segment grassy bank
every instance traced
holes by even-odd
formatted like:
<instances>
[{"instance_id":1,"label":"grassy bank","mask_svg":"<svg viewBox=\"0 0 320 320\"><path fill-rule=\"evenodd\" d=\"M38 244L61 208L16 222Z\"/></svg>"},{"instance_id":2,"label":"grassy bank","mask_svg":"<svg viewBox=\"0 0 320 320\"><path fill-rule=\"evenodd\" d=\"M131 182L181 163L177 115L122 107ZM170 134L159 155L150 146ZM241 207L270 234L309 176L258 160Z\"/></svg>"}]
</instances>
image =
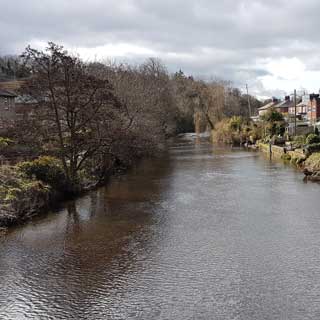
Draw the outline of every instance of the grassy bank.
<instances>
[{"instance_id":1,"label":"grassy bank","mask_svg":"<svg viewBox=\"0 0 320 320\"><path fill-rule=\"evenodd\" d=\"M95 181L95 177L89 178L84 172L80 175L76 188L69 185L63 170L61 162L56 158L47 156L43 156L31 161L21 162L15 165L6 165L0 166L0 227L1 233L10 226L20 224L24 222L66 199L74 197L87 190L96 186Z\"/></svg>"},{"instance_id":2,"label":"grassy bank","mask_svg":"<svg viewBox=\"0 0 320 320\"><path fill-rule=\"evenodd\" d=\"M320 152L312 152L309 150L317 149L315 144L313 145L308 145L303 149L297 149L293 151L286 151L285 147L271 146L272 156L276 158L281 159L297 167L303 171L305 175L307 180L311 181L320 182ZM270 148L269 144L259 143L259 150L266 153L270 153Z\"/></svg>"},{"instance_id":3,"label":"grassy bank","mask_svg":"<svg viewBox=\"0 0 320 320\"><path fill-rule=\"evenodd\" d=\"M118 159L108 163L108 167L104 168L102 177L100 168L94 167L94 163L89 167L79 172L76 185L71 185L64 172L62 162L57 158L50 156L41 156L33 160L20 162L15 165L4 165L0 166L0 236L6 232L9 227L22 224L34 217L50 209L58 207L63 201L76 198L86 192L106 184L111 176L122 174L139 161L142 157L133 157L130 162L122 162Z\"/></svg>"},{"instance_id":4,"label":"grassy bank","mask_svg":"<svg viewBox=\"0 0 320 320\"><path fill-rule=\"evenodd\" d=\"M305 167L304 172L306 175L306 179L311 181L320 182L320 152L317 152L310 155L305 162L304 167Z\"/></svg>"},{"instance_id":5,"label":"grassy bank","mask_svg":"<svg viewBox=\"0 0 320 320\"><path fill-rule=\"evenodd\" d=\"M283 115L275 110L269 110L267 113L260 117L260 121L256 122L246 119L242 117L234 116L230 118L226 118L215 124L215 128L212 131L212 138L213 142L234 145L242 145L258 147L262 151L270 154L275 158L281 159L294 165L303 170L308 180L316 181L320 181L320 138L318 130L309 134L297 136L291 136L285 131L286 124Z\"/></svg>"},{"instance_id":6,"label":"grassy bank","mask_svg":"<svg viewBox=\"0 0 320 320\"><path fill-rule=\"evenodd\" d=\"M51 198L52 200L53 190L49 184L35 178L29 177L17 166L1 166L0 171L0 228L5 228L15 224L23 222L49 205Z\"/></svg>"}]
</instances>

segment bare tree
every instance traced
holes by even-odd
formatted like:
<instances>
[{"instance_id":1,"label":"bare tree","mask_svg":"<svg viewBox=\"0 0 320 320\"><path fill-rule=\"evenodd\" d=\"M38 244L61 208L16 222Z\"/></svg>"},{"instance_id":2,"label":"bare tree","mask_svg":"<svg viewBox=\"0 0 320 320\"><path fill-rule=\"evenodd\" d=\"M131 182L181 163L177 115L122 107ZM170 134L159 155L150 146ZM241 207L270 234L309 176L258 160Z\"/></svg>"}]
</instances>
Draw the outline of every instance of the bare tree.
<instances>
[{"instance_id":1,"label":"bare tree","mask_svg":"<svg viewBox=\"0 0 320 320\"><path fill-rule=\"evenodd\" d=\"M98 153L101 149L110 144L110 132L115 128L110 124L115 122L117 114L121 112L121 105L114 95L110 83L106 80L95 77L88 73L87 67L79 58L71 56L60 46L49 42L49 47L43 52L28 47L22 56L32 67L33 76L26 82L21 91L23 95L33 100L36 107L38 128L44 142L51 145L51 150L55 150L56 155L61 159L65 173L72 190L77 186L78 178L78 173L83 167L86 161Z\"/></svg>"}]
</instances>

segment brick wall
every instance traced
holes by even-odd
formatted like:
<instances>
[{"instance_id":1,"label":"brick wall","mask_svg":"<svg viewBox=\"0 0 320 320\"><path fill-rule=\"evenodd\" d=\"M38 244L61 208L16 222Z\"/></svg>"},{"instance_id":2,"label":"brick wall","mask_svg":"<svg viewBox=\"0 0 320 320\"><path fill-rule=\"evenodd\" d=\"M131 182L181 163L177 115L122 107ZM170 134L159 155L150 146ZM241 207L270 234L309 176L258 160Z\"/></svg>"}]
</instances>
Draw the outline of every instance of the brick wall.
<instances>
[{"instance_id":1,"label":"brick wall","mask_svg":"<svg viewBox=\"0 0 320 320\"><path fill-rule=\"evenodd\" d=\"M320 98L313 98L310 102L308 108L308 120L310 120L312 122L316 122L319 117L320 119Z\"/></svg>"}]
</instances>

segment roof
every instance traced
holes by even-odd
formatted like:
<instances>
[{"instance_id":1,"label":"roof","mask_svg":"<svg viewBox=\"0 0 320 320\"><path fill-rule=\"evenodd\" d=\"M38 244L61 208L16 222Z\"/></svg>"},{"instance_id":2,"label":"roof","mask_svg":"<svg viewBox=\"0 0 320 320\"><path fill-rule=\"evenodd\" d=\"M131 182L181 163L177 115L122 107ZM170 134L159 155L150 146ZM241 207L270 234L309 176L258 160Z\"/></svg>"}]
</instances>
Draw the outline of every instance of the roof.
<instances>
[{"instance_id":1,"label":"roof","mask_svg":"<svg viewBox=\"0 0 320 320\"><path fill-rule=\"evenodd\" d=\"M287 101L283 100L285 101L282 101L277 104L276 103L274 107L276 108L285 107L286 107Z\"/></svg>"},{"instance_id":2,"label":"roof","mask_svg":"<svg viewBox=\"0 0 320 320\"><path fill-rule=\"evenodd\" d=\"M17 94L15 92L20 88L23 83L23 81L1 81L0 84L0 96L13 98L17 97Z\"/></svg>"},{"instance_id":3,"label":"roof","mask_svg":"<svg viewBox=\"0 0 320 320\"><path fill-rule=\"evenodd\" d=\"M14 92L21 88L25 81L21 80L15 80L13 81L0 81L0 89L7 90L13 92Z\"/></svg>"},{"instance_id":4,"label":"roof","mask_svg":"<svg viewBox=\"0 0 320 320\"><path fill-rule=\"evenodd\" d=\"M259 111L266 110L274 106L275 104L275 102L269 102L269 103L263 106L258 109Z\"/></svg>"},{"instance_id":5,"label":"roof","mask_svg":"<svg viewBox=\"0 0 320 320\"><path fill-rule=\"evenodd\" d=\"M293 101L291 100L285 100L283 101L282 101L274 106L276 108L281 108L290 107L294 105Z\"/></svg>"},{"instance_id":6,"label":"roof","mask_svg":"<svg viewBox=\"0 0 320 320\"><path fill-rule=\"evenodd\" d=\"M17 97L17 95L9 91L0 89L0 96L5 97L9 97L13 98Z\"/></svg>"}]
</instances>

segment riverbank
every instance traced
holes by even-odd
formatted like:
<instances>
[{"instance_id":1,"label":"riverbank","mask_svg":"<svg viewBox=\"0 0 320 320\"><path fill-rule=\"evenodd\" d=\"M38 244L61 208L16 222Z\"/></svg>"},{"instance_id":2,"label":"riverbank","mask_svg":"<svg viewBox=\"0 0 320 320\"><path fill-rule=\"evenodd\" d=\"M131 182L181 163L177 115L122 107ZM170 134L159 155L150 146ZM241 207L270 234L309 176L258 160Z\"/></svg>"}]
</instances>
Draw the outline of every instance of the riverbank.
<instances>
[{"instance_id":1,"label":"riverbank","mask_svg":"<svg viewBox=\"0 0 320 320\"><path fill-rule=\"evenodd\" d=\"M111 176L124 173L127 169L116 164L108 170L108 172L101 181L96 180L94 176L90 177L83 175L80 177L77 187L71 190L63 171L60 161L53 157L42 156L31 161L20 162L15 165L4 165L0 166L0 236L4 234L11 227L25 223L34 217L42 214L43 212L61 207L64 202L71 199L75 199L94 189L106 183Z\"/></svg>"},{"instance_id":2,"label":"riverbank","mask_svg":"<svg viewBox=\"0 0 320 320\"><path fill-rule=\"evenodd\" d=\"M10 227L24 223L48 210L56 208L62 205L64 201L76 198L102 185L95 183L82 175L77 193L69 194L66 182L60 163L57 159L49 157L41 157L33 161L23 162L13 166L0 166L0 236L6 232ZM320 153L306 154L303 149L297 149L293 151L289 151L283 147L261 143L249 146L249 147L255 150L259 150L275 158L289 162L297 167L306 175L306 179L312 181L320 181ZM128 168L121 168L114 166L109 172L108 177L126 172Z\"/></svg>"},{"instance_id":3,"label":"riverbank","mask_svg":"<svg viewBox=\"0 0 320 320\"><path fill-rule=\"evenodd\" d=\"M320 152L313 152L315 153L310 152L307 146L306 149L300 148L293 150L287 150L287 148L274 145L271 145L259 142L257 145L258 149L263 152L268 154L272 157L283 160L290 163L300 169L305 175L305 179L309 181L320 182Z\"/></svg>"},{"instance_id":4,"label":"riverbank","mask_svg":"<svg viewBox=\"0 0 320 320\"><path fill-rule=\"evenodd\" d=\"M257 149L257 148L275 158L281 159L294 165L303 171L306 180L315 181L320 181L320 141L319 132L315 130L314 133L302 135L289 136L286 132L286 128L287 124L282 114L274 110L270 110L262 117L259 122L254 122L242 117L236 117L226 118L217 123L214 130L212 130L211 134L213 142L233 145L246 146L251 149Z\"/></svg>"}]
</instances>

